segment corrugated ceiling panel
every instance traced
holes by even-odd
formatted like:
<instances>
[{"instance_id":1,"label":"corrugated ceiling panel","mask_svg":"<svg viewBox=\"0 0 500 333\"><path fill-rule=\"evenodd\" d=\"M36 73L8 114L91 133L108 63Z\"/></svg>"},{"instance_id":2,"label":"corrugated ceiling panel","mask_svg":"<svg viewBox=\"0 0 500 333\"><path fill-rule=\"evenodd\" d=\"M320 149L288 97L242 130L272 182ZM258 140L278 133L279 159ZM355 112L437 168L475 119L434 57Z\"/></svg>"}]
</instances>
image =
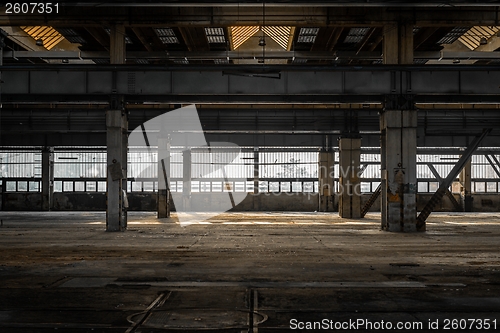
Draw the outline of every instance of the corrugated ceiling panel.
<instances>
[{"instance_id":1,"label":"corrugated ceiling panel","mask_svg":"<svg viewBox=\"0 0 500 333\"><path fill-rule=\"evenodd\" d=\"M265 34L266 34L275 41L284 49L286 50L289 42L289 39L292 38L291 33L292 27L288 26L265 26L267 27L263 27L263 30Z\"/></svg>"},{"instance_id":2,"label":"corrugated ceiling panel","mask_svg":"<svg viewBox=\"0 0 500 333\"><path fill-rule=\"evenodd\" d=\"M237 49L239 47L255 34L255 33L259 31L259 27L257 26L235 26L231 27L231 33L233 45L233 49Z\"/></svg>"},{"instance_id":3,"label":"corrugated ceiling panel","mask_svg":"<svg viewBox=\"0 0 500 333\"><path fill-rule=\"evenodd\" d=\"M34 39L43 41L43 46L48 50L52 49L52 48L65 38L57 31L54 28L46 26L22 26L21 28Z\"/></svg>"},{"instance_id":4,"label":"corrugated ceiling panel","mask_svg":"<svg viewBox=\"0 0 500 333\"><path fill-rule=\"evenodd\" d=\"M460 42L461 42L471 50L474 50L481 45L481 38L485 38L487 40L496 34L500 31L500 27L496 26L476 26L470 29L459 38Z\"/></svg>"}]
</instances>

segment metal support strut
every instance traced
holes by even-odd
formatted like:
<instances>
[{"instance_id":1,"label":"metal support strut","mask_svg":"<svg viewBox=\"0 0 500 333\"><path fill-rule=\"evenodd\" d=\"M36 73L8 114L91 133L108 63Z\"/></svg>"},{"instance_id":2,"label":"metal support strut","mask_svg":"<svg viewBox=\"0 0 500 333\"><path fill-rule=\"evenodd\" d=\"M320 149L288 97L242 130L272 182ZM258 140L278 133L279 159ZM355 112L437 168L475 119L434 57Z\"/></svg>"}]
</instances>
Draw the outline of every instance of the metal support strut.
<instances>
[{"instance_id":1,"label":"metal support strut","mask_svg":"<svg viewBox=\"0 0 500 333\"><path fill-rule=\"evenodd\" d=\"M428 202L417 218L417 230L425 230L425 222L428 217L445 194L449 187L456 178L463 168L468 160L479 146L483 139L490 133L492 129L488 128L483 130L482 134L473 141L465 151L457 163L453 168L448 175L440 184L439 188Z\"/></svg>"},{"instance_id":2,"label":"metal support strut","mask_svg":"<svg viewBox=\"0 0 500 333\"><path fill-rule=\"evenodd\" d=\"M458 202L448 188L445 189L445 194L453 205L455 209L455 211L462 211L462 206ZM433 174L436 178L436 180L440 183L444 182L443 181L442 177L441 177L432 163L428 163L427 165Z\"/></svg>"},{"instance_id":3,"label":"metal support strut","mask_svg":"<svg viewBox=\"0 0 500 333\"><path fill-rule=\"evenodd\" d=\"M383 183L380 183L369 199L364 206L361 212L361 218L364 218L367 213L372 206L379 197L382 191L382 187L381 184Z\"/></svg>"}]
</instances>

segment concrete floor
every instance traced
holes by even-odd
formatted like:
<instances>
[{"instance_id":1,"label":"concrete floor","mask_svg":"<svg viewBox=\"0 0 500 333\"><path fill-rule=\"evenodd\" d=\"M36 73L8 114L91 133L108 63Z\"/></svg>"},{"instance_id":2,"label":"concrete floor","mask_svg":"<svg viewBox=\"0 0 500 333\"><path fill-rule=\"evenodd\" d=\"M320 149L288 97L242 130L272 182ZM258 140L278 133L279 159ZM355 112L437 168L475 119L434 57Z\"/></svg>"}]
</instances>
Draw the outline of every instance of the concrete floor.
<instances>
[{"instance_id":1,"label":"concrete floor","mask_svg":"<svg viewBox=\"0 0 500 333\"><path fill-rule=\"evenodd\" d=\"M172 219L156 219L153 213L129 213L129 231L122 233L105 233L105 213L71 212L0 212L3 224L0 228L0 332L201 332L281 332L304 331L316 321L328 328L357 322L356 331L362 332L391 323L394 332L408 332L428 330L430 325L437 325L439 332L452 324L467 325L467 333L489 323L491 332L500 327L500 214L435 213L428 219L428 232L415 234L390 233L379 231L380 214L369 214L363 220L345 220L332 213L226 213L199 224L181 226ZM394 328L400 323L407 326L399 331Z\"/></svg>"}]
</instances>

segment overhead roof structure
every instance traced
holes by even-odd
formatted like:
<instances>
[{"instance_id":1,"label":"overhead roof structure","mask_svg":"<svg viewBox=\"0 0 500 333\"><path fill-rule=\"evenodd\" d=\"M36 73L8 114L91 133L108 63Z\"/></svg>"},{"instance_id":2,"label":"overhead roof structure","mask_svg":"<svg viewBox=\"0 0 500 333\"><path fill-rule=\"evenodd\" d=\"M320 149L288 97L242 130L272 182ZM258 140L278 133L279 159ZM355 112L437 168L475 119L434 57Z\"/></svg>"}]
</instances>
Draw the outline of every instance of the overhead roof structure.
<instances>
[{"instance_id":1,"label":"overhead roof structure","mask_svg":"<svg viewBox=\"0 0 500 333\"><path fill-rule=\"evenodd\" d=\"M213 2L201 1L139 1L93 2L65 1L54 12L41 14L0 12L0 27L4 41L2 57L2 116L2 142L14 145L34 145L37 141L47 145L104 145L111 129L103 109L127 111L131 126L137 126L163 112L191 103L202 106L205 129L212 140L219 142L234 134L234 140L245 146L288 146L327 149L336 136L363 136L364 145L378 146L390 111L407 111L405 120L395 121L399 125L412 123L411 140L387 140L386 145L398 141L400 147L393 148L411 157L417 145L424 147L465 146L487 124L493 126L481 143L494 145L500 135L498 109L500 102L498 91L500 36L499 7L496 1L421 1L415 2L372 0L307 2L302 0ZM36 120L51 114L56 109L42 129L34 130ZM311 106L320 106L324 111L310 111Z\"/></svg>"},{"instance_id":2,"label":"overhead roof structure","mask_svg":"<svg viewBox=\"0 0 500 333\"><path fill-rule=\"evenodd\" d=\"M301 105L324 103L342 108L381 108L391 89L389 76L370 82L372 78L353 72L360 69L374 78L391 70L384 65L384 35L404 23L412 28L413 48L411 75L406 75L404 69L398 72L416 82L445 65L449 66L441 78L434 77L431 84L412 83L407 90L415 95L421 109L425 103L449 102L493 105L496 94L480 94L482 85L468 95L460 95L471 81L463 78L474 77L480 81L492 81L493 75L471 74L475 69L463 66L494 66L500 62L499 14L495 1L420 1L411 3L400 1L323 1L306 2L298 0L208 2L210 1L139 1L93 2L65 1L56 13L41 15L0 13L0 24L6 44L3 50L4 80L16 71L24 69L31 73L26 78L19 76L17 90L7 86L3 87L4 116L10 107L45 109L58 102L62 105L74 104L87 109L108 103L110 91L127 94L128 108L154 109L163 104L171 108L177 103L193 102L220 105L226 102L249 113L250 103L259 94L258 103L297 103ZM111 32L115 26L122 26L125 43L125 60L119 73L128 83L114 88L105 84L114 69L110 66ZM365 127L365 142L376 142L379 128L376 120ZM426 145L465 142L458 132L449 140L420 139ZM56 132L68 137L82 137L67 130L75 125L63 125ZM246 77L255 77L263 82L245 87ZM86 138L82 142L102 143L102 136L98 135L92 139ZM175 91L164 93L172 82L180 82ZM51 66L60 75L46 74L44 66ZM191 85L204 80L210 83L200 89ZM19 113L19 123L27 124L24 113ZM129 71L143 71L148 74L130 74ZM34 77L44 81L38 88ZM103 76L96 76L92 69L98 69ZM436 117L435 127L445 118ZM298 84L292 74L304 81ZM234 90L225 88L230 81ZM31 91L29 95L21 95L21 91ZM317 72L332 73L320 76ZM46 91L56 91L48 96ZM52 76L54 85L48 81Z\"/></svg>"},{"instance_id":3,"label":"overhead roof structure","mask_svg":"<svg viewBox=\"0 0 500 333\"><path fill-rule=\"evenodd\" d=\"M0 14L0 25L10 42L6 48L5 64L27 63L41 63L56 59L56 54L30 54L20 53L16 56L8 51L43 51L43 49L27 49L26 39L32 38L31 45L42 39L44 49L48 51L80 50L84 58L100 64L109 62L97 52L107 52L109 48L109 33L112 25L118 22L126 27L125 37L127 53L135 55L127 58L127 64L223 64L240 63L237 59L253 59L261 51L267 51L269 57L290 64L351 64L368 65L381 63L382 53L383 26L390 21L414 23L414 64L424 64L430 60L471 60L480 64L495 63L496 59L489 53L497 51L498 20L493 1L421 1L417 2L379 1L318 1L311 3L291 0L287 1L241 2L175 1L163 2L149 1L89 2L67 1L62 4L57 14L34 15L28 14ZM269 46L259 47L259 32L265 38L270 38L282 48L274 50ZM453 53L463 46L470 51L479 51L461 56ZM239 48L246 42L251 44L243 51ZM299 57L286 52L301 52ZM18 29L27 35L23 35L11 29ZM160 53L165 57L154 57ZM230 53L240 50L237 55ZM91 53L99 56L91 58ZM451 43L458 47L450 48Z\"/></svg>"}]
</instances>

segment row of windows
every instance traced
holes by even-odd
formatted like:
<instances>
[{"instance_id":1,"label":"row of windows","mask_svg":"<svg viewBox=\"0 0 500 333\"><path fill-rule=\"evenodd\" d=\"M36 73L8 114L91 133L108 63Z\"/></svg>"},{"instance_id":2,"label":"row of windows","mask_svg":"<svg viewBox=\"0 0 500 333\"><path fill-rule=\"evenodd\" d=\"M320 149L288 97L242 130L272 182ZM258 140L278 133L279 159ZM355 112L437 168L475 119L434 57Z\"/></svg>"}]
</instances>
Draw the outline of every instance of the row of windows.
<instances>
[{"instance_id":1,"label":"row of windows","mask_svg":"<svg viewBox=\"0 0 500 333\"><path fill-rule=\"evenodd\" d=\"M303 182L293 181L299 179L318 179L318 152L287 151L284 147L282 152L268 152L262 151L257 153L260 182L259 192L317 192L317 181ZM201 150L192 150L191 158L192 192L202 192L209 188L213 193L223 189L222 183L227 179L244 179L232 183L231 187L236 191L253 192L253 181L245 181L254 177L254 161L255 155L253 151L233 152L216 151L211 153ZM54 156L54 191L105 191L106 165L106 152L101 148L94 151L55 151ZM41 165L42 154L40 150L25 150L13 151L0 151L0 178L6 180L6 191L40 191ZM454 155L418 154L417 161L418 192L425 193L434 192L440 184L430 179L435 179L435 171L444 179L460 156ZM472 163L473 192L499 192L499 174L492 165L493 161L500 159L499 155L473 155ZM128 154L128 178L156 180L158 173L157 153L132 149ZM373 180L380 179L380 155L364 153L361 156L361 192L366 193L374 192L379 183ZM170 156L170 179L183 179L183 153L179 150L172 150ZM138 181L129 181L129 191L157 191L157 184L153 181ZM340 174L339 165L335 164L332 171L335 178ZM172 191L177 191L180 183L177 181L170 184ZM339 161L339 153L335 152L335 161Z\"/></svg>"},{"instance_id":2,"label":"row of windows","mask_svg":"<svg viewBox=\"0 0 500 333\"><path fill-rule=\"evenodd\" d=\"M195 193L200 192L254 192L254 181L191 181L191 192ZM276 192L290 193L295 192L314 193L318 193L318 181L259 181L259 193ZM54 181L54 192L106 192L106 180L96 181L66 180L64 181ZM41 192L41 181L37 180L30 181L22 180L5 180L6 192ZM158 183L155 181L128 181L127 192L158 192ZM472 183L472 191L475 193L496 193L500 192L500 182L490 181L477 181ZM432 193L436 192L439 186L439 182L418 182L418 193ZM360 193L373 193L381 182L364 182L362 181L360 185ZM170 190L173 192L183 192L183 181L170 181ZM451 187L452 193L460 193L460 184L456 181ZM335 182L335 190L338 194L338 182Z\"/></svg>"},{"instance_id":3,"label":"row of windows","mask_svg":"<svg viewBox=\"0 0 500 333\"><path fill-rule=\"evenodd\" d=\"M314 152L259 152L259 173L262 178L316 178L318 174L318 154ZM106 152L55 152L54 178L106 178ZM239 153L234 160L222 162L232 162L222 168L223 164L217 161L208 153L192 153L192 161L191 172L193 178L248 178L253 177L254 168L253 163L253 153L245 152ZM23 152L0 152L0 178L41 178L41 152ZM436 170L441 177L445 177L451 170L458 159L459 155L417 155L417 178L435 178L429 163ZM128 178L157 178L157 153L134 152L128 152ZM486 155L474 155L472 159L472 178L496 179L500 178L488 159ZM365 178L380 178L380 156L376 154L361 154L361 166L364 170L361 176ZM170 176L174 178L183 178L182 152L172 152L171 157L171 167ZM336 163L333 171L335 175L339 175L339 167ZM338 152L335 158L338 162ZM500 156L496 155L497 161Z\"/></svg>"},{"instance_id":4,"label":"row of windows","mask_svg":"<svg viewBox=\"0 0 500 333\"><path fill-rule=\"evenodd\" d=\"M254 181L191 181L191 192L195 193L200 192L254 192ZM279 182L265 181L259 181L259 192L263 193L268 192L305 192L307 193L318 192L318 181L283 181ZM64 181L54 181L54 192L106 192L106 181L77 181L68 180ZM41 188L40 181L10 180L6 182L6 192L40 192ZM128 192L158 192L158 182L152 181L128 181ZM183 181L170 181L170 190L173 192L183 192Z\"/></svg>"},{"instance_id":5,"label":"row of windows","mask_svg":"<svg viewBox=\"0 0 500 333\"><path fill-rule=\"evenodd\" d=\"M203 152L191 152L191 178L252 178L254 171L254 152L225 153L211 153ZM259 152L259 174L264 178L317 178L318 152ZM106 152L54 152L54 178L106 178ZM1 178L41 178L41 152L21 152L0 152ZM128 152L128 178L156 178L158 170L157 153L141 152ZM183 178L183 156L181 151L172 151L170 155L170 178Z\"/></svg>"}]
</instances>

